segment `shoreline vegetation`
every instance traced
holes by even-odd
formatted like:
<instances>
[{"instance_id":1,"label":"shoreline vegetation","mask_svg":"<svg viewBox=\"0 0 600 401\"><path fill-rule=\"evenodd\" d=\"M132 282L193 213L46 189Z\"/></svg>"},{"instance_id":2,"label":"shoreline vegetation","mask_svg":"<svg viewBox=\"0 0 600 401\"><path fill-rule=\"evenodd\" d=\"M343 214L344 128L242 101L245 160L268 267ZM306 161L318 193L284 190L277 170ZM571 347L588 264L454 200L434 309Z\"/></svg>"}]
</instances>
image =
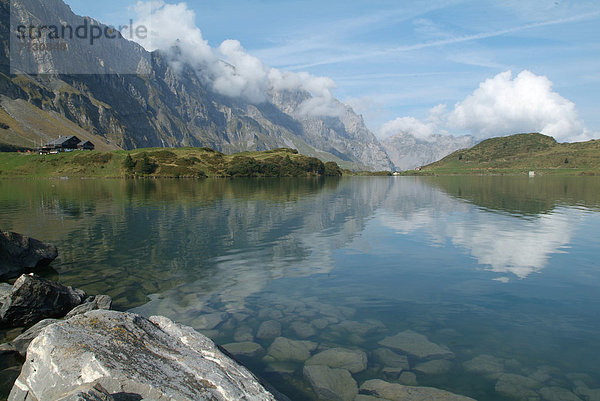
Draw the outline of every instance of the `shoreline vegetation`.
<instances>
[{"instance_id":1,"label":"shoreline vegetation","mask_svg":"<svg viewBox=\"0 0 600 401\"><path fill-rule=\"evenodd\" d=\"M323 162L317 158L301 155L295 150L285 148L266 151L237 153L232 155L227 155L209 148L147 148L128 151L96 152L76 151L45 155L34 153L0 153L0 178L52 178L71 177L94 178L191 178L282 177L320 177L324 176L337 177L342 176L342 169L334 162Z\"/></svg>"}]
</instances>

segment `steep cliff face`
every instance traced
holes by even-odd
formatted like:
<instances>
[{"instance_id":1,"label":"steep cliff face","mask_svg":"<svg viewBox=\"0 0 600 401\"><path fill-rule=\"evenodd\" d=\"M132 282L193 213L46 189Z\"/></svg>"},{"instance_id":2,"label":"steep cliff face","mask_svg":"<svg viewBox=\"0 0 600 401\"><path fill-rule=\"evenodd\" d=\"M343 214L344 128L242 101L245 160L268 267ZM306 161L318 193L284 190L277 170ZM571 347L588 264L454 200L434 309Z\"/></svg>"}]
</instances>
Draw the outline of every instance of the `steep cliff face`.
<instances>
[{"instance_id":1,"label":"steep cliff face","mask_svg":"<svg viewBox=\"0 0 600 401\"><path fill-rule=\"evenodd\" d=\"M387 138L381 142L392 162L397 170L407 170L426 165L441 159L457 150L473 147L478 142L471 136L462 136L458 137L446 135L433 135L425 139L420 139L410 134L402 133L397 135Z\"/></svg>"},{"instance_id":2,"label":"steep cliff face","mask_svg":"<svg viewBox=\"0 0 600 401\"><path fill-rule=\"evenodd\" d=\"M135 43L122 39L110 41L92 49L95 55L78 48L69 49L69 61L79 64L75 70L98 72L92 74L52 75L28 74L10 75L9 53L10 9L9 0L0 0L1 48L0 90L5 102L21 99L33 105L43 113L54 113L74 123L91 134L100 136L116 146L126 149L145 147L207 146L227 153L250 150L265 150L280 147L292 147L307 155L315 156L327 161L335 161L346 167L376 169L390 169L392 164L378 141L366 127L361 117L339 102L336 107L341 111L337 117L319 117L301 113L299 107L303 101L311 97L310 93L272 93L268 102L255 105L240 99L221 96L208 89L192 68L171 65L164 54L157 52L149 53ZM18 13L14 13L25 22L43 13L41 20L55 19L76 26L85 23L84 18L77 16L60 0L18 0ZM40 72L67 69L65 58L54 57L49 53L36 58ZM20 145L28 145L8 138L16 138L16 129L9 124L9 129L0 128L0 141L11 142ZM137 74L118 73L136 68ZM89 19L90 24L100 24Z\"/></svg>"}]
</instances>

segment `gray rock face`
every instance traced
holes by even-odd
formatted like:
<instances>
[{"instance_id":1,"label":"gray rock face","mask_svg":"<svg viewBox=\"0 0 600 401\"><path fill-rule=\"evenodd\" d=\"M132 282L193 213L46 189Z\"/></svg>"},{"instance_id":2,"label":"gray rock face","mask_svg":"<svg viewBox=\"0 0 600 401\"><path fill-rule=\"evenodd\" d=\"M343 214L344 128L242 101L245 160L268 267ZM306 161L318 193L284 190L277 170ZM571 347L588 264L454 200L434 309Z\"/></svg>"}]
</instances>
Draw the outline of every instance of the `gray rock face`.
<instances>
[{"instance_id":1,"label":"gray rock face","mask_svg":"<svg viewBox=\"0 0 600 401\"><path fill-rule=\"evenodd\" d=\"M291 340L284 337L277 337L268 349L268 354L277 360L284 361L298 361L303 362L310 358L311 352L315 350L317 346L316 343L308 341L301 341Z\"/></svg>"},{"instance_id":2,"label":"gray rock face","mask_svg":"<svg viewBox=\"0 0 600 401\"><path fill-rule=\"evenodd\" d=\"M360 393L362 394L375 396L393 401L475 401L471 398L454 394L446 391L427 387L412 387L394 383L390 383L380 380L368 380L360 388Z\"/></svg>"},{"instance_id":3,"label":"gray rock face","mask_svg":"<svg viewBox=\"0 0 600 401\"><path fill-rule=\"evenodd\" d=\"M56 401L115 401L115 398L105 389L101 385L97 383L88 383L90 384L85 384L79 387L70 393Z\"/></svg>"},{"instance_id":4,"label":"gray rock face","mask_svg":"<svg viewBox=\"0 0 600 401\"><path fill-rule=\"evenodd\" d=\"M10 343L15 350L22 356L25 357L29 345L41 332L45 328L52 324L59 322L61 320L53 319L46 319L39 322L20 335L16 338Z\"/></svg>"},{"instance_id":5,"label":"gray rock face","mask_svg":"<svg viewBox=\"0 0 600 401\"><path fill-rule=\"evenodd\" d=\"M146 319L138 315L112 311L96 310L50 326L32 342L28 350L26 363L9 396L10 401L56 400L71 394L84 384L100 384L110 395L129 393L132 399L173 400L275 400L273 394L267 391L248 370L240 366L220 351L211 340L190 328L174 323L165 317L154 317Z\"/></svg>"},{"instance_id":6,"label":"gray rock face","mask_svg":"<svg viewBox=\"0 0 600 401\"><path fill-rule=\"evenodd\" d=\"M58 255L57 249L54 245L46 244L38 240L12 232L0 231L0 279L12 278L16 277L25 272L30 272L31 270L49 265Z\"/></svg>"},{"instance_id":7,"label":"gray rock face","mask_svg":"<svg viewBox=\"0 0 600 401\"><path fill-rule=\"evenodd\" d=\"M263 322L260 326L256 335L258 339L267 340L273 339L281 336L281 325L279 322L272 320Z\"/></svg>"},{"instance_id":8,"label":"gray rock face","mask_svg":"<svg viewBox=\"0 0 600 401\"><path fill-rule=\"evenodd\" d=\"M447 347L432 343L424 336L410 330L406 330L394 336L388 337L378 342L381 345L393 349L402 351L402 352L420 359L439 359L441 358L450 359L454 358L454 355Z\"/></svg>"},{"instance_id":9,"label":"gray rock face","mask_svg":"<svg viewBox=\"0 0 600 401\"><path fill-rule=\"evenodd\" d=\"M345 369L353 373L357 373L366 369L367 365L367 357L364 352L342 348L331 348L333 349L326 350L315 355L306 361L306 365L321 365L333 368L340 368Z\"/></svg>"},{"instance_id":10,"label":"gray rock face","mask_svg":"<svg viewBox=\"0 0 600 401\"><path fill-rule=\"evenodd\" d=\"M404 133L399 134L380 141L383 147L397 170L406 170L413 169L420 166L424 166L442 159L457 150L469 148L475 145L477 141L472 136L463 136L457 137L450 135L433 135L426 139L420 139L410 134Z\"/></svg>"},{"instance_id":11,"label":"gray rock face","mask_svg":"<svg viewBox=\"0 0 600 401\"><path fill-rule=\"evenodd\" d=\"M348 371L344 369L332 369L325 366L316 365L305 366L303 372L304 376L310 383L313 389L320 399L336 401L353 401L358 393L358 389L357 384Z\"/></svg>"},{"instance_id":12,"label":"gray rock face","mask_svg":"<svg viewBox=\"0 0 600 401\"><path fill-rule=\"evenodd\" d=\"M85 292L55 283L31 274L19 277L7 295L5 301L0 309L0 327L11 327L30 326L46 318L52 318L63 317L71 310L82 303L86 297Z\"/></svg>"},{"instance_id":13,"label":"gray rock face","mask_svg":"<svg viewBox=\"0 0 600 401\"><path fill-rule=\"evenodd\" d=\"M112 300L110 296L106 295L89 296L82 304L72 309L65 317L67 319L79 314L83 314L92 310L99 310L97 309L106 310L110 310L112 306Z\"/></svg>"}]
</instances>

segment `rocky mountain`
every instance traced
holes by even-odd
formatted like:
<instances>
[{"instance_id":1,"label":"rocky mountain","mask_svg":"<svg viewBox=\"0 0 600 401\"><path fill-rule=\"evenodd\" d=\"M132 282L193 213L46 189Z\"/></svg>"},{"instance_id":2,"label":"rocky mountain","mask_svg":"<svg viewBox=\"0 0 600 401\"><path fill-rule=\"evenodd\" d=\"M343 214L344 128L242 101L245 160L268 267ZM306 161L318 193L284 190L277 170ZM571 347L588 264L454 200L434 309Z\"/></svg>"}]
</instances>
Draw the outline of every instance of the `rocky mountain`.
<instances>
[{"instance_id":1,"label":"rocky mountain","mask_svg":"<svg viewBox=\"0 0 600 401\"><path fill-rule=\"evenodd\" d=\"M416 168L420 166L424 166L441 159L457 150L469 148L475 145L477 142L473 136L462 136L458 137L447 135L436 134L423 139L418 138L413 135L406 133L401 133L380 141L391 160L397 170L407 170Z\"/></svg>"},{"instance_id":2,"label":"rocky mountain","mask_svg":"<svg viewBox=\"0 0 600 401\"><path fill-rule=\"evenodd\" d=\"M86 24L106 28L95 20L75 15L61 0L0 0L0 142L23 146L31 146L66 133L78 132L80 137L101 143L106 149L152 147L205 146L227 153L251 150L265 150L282 147L294 148L307 155L338 163L344 167L381 170L393 167L381 144L365 125L363 119L346 106L338 104L345 111L336 117L316 117L300 113L299 107L302 101L312 97L307 91L273 91L265 102L254 105L240 98L227 97L213 92L191 66L171 64L167 55L159 51L148 53L141 46L122 38L88 48L73 46L69 48L69 58L54 57L51 50L25 53L29 50L10 46L10 2L14 2L12 16L25 25L56 20L57 25L79 26ZM25 64L27 74L10 75L10 51L18 51ZM23 103L27 103L28 113L21 113ZM57 75L52 71L68 71L73 73ZM132 70L136 73L122 73Z\"/></svg>"}]
</instances>

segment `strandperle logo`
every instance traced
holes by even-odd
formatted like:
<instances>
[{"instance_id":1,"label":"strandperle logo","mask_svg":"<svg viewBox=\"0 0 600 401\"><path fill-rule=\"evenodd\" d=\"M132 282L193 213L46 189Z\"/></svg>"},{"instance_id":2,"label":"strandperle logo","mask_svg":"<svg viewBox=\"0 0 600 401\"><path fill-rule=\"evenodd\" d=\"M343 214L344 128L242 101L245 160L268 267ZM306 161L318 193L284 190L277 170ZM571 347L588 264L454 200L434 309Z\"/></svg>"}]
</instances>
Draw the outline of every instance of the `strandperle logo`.
<instances>
[{"instance_id":1,"label":"strandperle logo","mask_svg":"<svg viewBox=\"0 0 600 401\"><path fill-rule=\"evenodd\" d=\"M17 39L25 43L41 45L56 45L56 43L51 43L48 41L63 41L60 43L67 43L64 41L77 39L87 41L92 46L100 40L104 39L115 40L113 39L143 40L148 38L148 27L141 25L136 26L134 30L129 28L133 26L133 20L130 20L128 25L121 26L117 28L112 26L104 26L91 24L89 19L85 18L83 24L74 27L68 24L60 25L17 25L15 29ZM121 34L125 31L125 35Z\"/></svg>"},{"instance_id":2,"label":"strandperle logo","mask_svg":"<svg viewBox=\"0 0 600 401\"><path fill-rule=\"evenodd\" d=\"M91 18L78 16L58 1L48 1L43 12L39 12L40 0L10 0L10 74L52 74L80 75L125 74L147 74L151 63L150 53L135 43L147 43L152 36L150 21L146 19L146 24L134 24L134 18L124 17L121 21L126 23L120 26L102 23Z\"/></svg>"}]
</instances>

